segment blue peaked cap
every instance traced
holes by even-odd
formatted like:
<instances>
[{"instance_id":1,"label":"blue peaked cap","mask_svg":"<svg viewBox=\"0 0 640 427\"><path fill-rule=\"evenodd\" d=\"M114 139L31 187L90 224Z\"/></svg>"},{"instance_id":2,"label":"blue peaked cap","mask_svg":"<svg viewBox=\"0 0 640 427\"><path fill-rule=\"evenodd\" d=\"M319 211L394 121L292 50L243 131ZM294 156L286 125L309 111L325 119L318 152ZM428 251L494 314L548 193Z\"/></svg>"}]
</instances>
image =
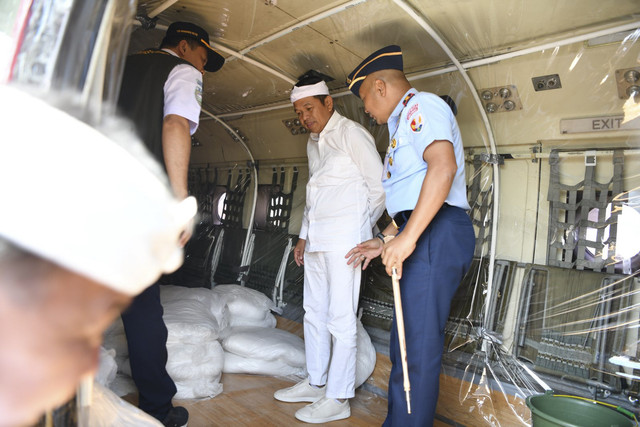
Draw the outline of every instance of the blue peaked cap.
<instances>
[{"instance_id":1,"label":"blue peaked cap","mask_svg":"<svg viewBox=\"0 0 640 427\"><path fill-rule=\"evenodd\" d=\"M349 88L355 95L359 97L359 90L362 83L367 76L374 72L387 69L394 69L403 71L403 66L402 51L400 47L396 45L391 45L380 49L369 56L360 63L349 75L346 82Z\"/></svg>"}]
</instances>

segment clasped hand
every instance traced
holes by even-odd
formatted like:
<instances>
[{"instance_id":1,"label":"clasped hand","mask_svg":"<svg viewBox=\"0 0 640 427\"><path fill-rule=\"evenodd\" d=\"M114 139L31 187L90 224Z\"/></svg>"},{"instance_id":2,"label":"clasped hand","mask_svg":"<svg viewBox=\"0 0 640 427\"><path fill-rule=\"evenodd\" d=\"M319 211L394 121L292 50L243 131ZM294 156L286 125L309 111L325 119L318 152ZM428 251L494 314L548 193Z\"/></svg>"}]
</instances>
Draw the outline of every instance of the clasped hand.
<instances>
[{"instance_id":1,"label":"clasped hand","mask_svg":"<svg viewBox=\"0 0 640 427\"><path fill-rule=\"evenodd\" d=\"M355 268L361 265L363 270L367 268L373 258L382 255L382 262L388 275L392 276L392 267L396 268L398 278L402 278L402 264L407 257L411 255L416 246L415 243L400 234L397 237L385 244L378 238L374 238L358 244L348 252L344 257L348 259L347 264L351 265Z\"/></svg>"}]
</instances>

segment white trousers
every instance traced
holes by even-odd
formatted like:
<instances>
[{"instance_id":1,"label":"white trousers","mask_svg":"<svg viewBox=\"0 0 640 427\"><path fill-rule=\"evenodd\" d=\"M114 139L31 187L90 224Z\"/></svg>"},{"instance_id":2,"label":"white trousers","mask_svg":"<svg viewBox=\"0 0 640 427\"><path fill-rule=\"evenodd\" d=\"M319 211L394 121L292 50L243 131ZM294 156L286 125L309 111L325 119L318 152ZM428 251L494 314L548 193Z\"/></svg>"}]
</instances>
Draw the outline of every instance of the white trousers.
<instances>
[{"instance_id":1,"label":"white trousers","mask_svg":"<svg viewBox=\"0 0 640 427\"><path fill-rule=\"evenodd\" d=\"M337 251L333 252L305 252L304 265L304 292L303 305L305 310L304 323L304 333L307 369L311 385L326 385L326 398L350 398L354 396L356 362L357 320L356 316L359 297L361 270L348 265L344 256L347 251Z\"/></svg>"}]
</instances>

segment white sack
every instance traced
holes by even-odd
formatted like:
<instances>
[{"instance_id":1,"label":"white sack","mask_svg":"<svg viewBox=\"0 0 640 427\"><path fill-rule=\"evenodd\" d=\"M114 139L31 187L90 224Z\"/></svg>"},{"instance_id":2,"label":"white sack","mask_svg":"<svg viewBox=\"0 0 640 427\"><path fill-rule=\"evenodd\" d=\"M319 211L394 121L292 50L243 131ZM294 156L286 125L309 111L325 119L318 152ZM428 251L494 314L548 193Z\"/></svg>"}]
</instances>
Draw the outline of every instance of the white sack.
<instances>
[{"instance_id":1,"label":"white sack","mask_svg":"<svg viewBox=\"0 0 640 427\"><path fill-rule=\"evenodd\" d=\"M177 399L201 399L214 397L223 392L223 385L219 382L220 374L216 379L212 380L208 378L197 378L186 380L181 380L175 381L177 392L174 397Z\"/></svg>"},{"instance_id":2,"label":"white sack","mask_svg":"<svg viewBox=\"0 0 640 427\"><path fill-rule=\"evenodd\" d=\"M219 335L219 327L216 319L203 302L196 299L186 299L182 300L173 300L164 302L163 307L164 311L163 318L168 331L167 344L172 343L200 343L204 341L213 341L217 339Z\"/></svg>"},{"instance_id":3,"label":"white sack","mask_svg":"<svg viewBox=\"0 0 640 427\"><path fill-rule=\"evenodd\" d=\"M357 341L356 368L355 389L360 386L370 377L374 370L376 361L376 351L367 332L364 328L359 318L357 321Z\"/></svg>"},{"instance_id":4,"label":"white sack","mask_svg":"<svg viewBox=\"0 0 640 427\"><path fill-rule=\"evenodd\" d=\"M123 324L120 316L118 316L110 326L106 330L103 335L103 342L102 346L107 350L112 349L116 351L116 357L128 356L128 346Z\"/></svg>"},{"instance_id":5,"label":"white sack","mask_svg":"<svg viewBox=\"0 0 640 427\"><path fill-rule=\"evenodd\" d=\"M215 341L205 342L199 344L185 343L167 344L168 355L168 359L166 367L168 373L174 381L182 381L192 379L206 379L212 381L218 381L221 374L224 362L224 356L222 348L219 342Z\"/></svg>"},{"instance_id":6,"label":"white sack","mask_svg":"<svg viewBox=\"0 0 640 427\"><path fill-rule=\"evenodd\" d=\"M188 288L180 286L168 285L160 285L160 295L163 306L170 301L192 299L200 301L208 307L208 311L216 318L220 330L224 329L228 326L229 318L228 308L226 306L226 298L221 298L210 289L204 288Z\"/></svg>"},{"instance_id":7,"label":"white sack","mask_svg":"<svg viewBox=\"0 0 640 427\"><path fill-rule=\"evenodd\" d=\"M108 388L115 378L117 374L117 369L118 369L115 357L116 352L113 349L107 350L103 347L100 347L100 351L98 368L95 376L95 380L103 386Z\"/></svg>"},{"instance_id":8,"label":"white sack","mask_svg":"<svg viewBox=\"0 0 640 427\"><path fill-rule=\"evenodd\" d=\"M222 346L226 352L231 353L247 358L263 360L269 361L280 360L291 366L304 368L306 365L304 341L299 337L289 332L280 329L256 327L238 327L231 329L229 336L225 337L222 342Z\"/></svg>"},{"instance_id":9,"label":"white sack","mask_svg":"<svg viewBox=\"0 0 640 427\"><path fill-rule=\"evenodd\" d=\"M300 377L307 377L306 368L291 366L281 360L264 360L252 358L247 358L231 353L225 352L225 355L223 372L228 373L256 374L274 376L285 376L294 375Z\"/></svg>"},{"instance_id":10,"label":"white sack","mask_svg":"<svg viewBox=\"0 0 640 427\"><path fill-rule=\"evenodd\" d=\"M217 285L211 290L227 305L229 312L229 326L256 326L273 328L276 324L276 319L270 312L282 313L282 309L277 307L272 300L260 292L249 288L238 285Z\"/></svg>"},{"instance_id":11,"label":"white sack","mask_svg":"<svg viewBox=\"0 0 640 427\"><path fill-rule=\"evenodd\" d=\"M141 427L163 427L159 421L127 402L121 399L110 390L96 382L94 382L91 404L89 411L89 425L93 427L132 426Z\"/></svg>"},{"instance_id":12,"label":"white sack","mask_svg":"<svg viewBox=\"0 0 640 427\"><path fill-rule=\"evenodd\" d=\"M206 398L215 396L222 391L222 385L219 383L224 362L224 357L221 345L217 340L219 333L218 323L211 311L211 306L214 295L208 290L204 289L172 287L162 303L164 310L163 318L168 330L167 349L168 354L167 371L176 384L177 390L176 398Z\"/></svg>"},{"instance_id":13,"label":"white sack","mask_svg":"<svg viewBox=\"0 0 640 427\"><path fill-rule=\"evenodd\" d=\"M137 392L137 389L133 380L129 375L118 373L113 381L108 388L117 395L121 397Z\"/></svg>"}]
</instances>

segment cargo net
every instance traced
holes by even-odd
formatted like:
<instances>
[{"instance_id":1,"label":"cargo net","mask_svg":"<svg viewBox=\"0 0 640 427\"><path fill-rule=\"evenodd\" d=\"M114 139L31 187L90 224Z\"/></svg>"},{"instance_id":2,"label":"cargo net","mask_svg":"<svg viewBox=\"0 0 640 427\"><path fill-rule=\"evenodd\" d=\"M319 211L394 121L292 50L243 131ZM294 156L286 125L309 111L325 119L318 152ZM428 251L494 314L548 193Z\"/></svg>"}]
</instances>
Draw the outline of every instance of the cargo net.
<instances>
[{"instance_id":1,"label":"cargo net","mask_svg":"<svg viewBox=\"0 0 640 427\"><path fill-rule=\"evenodd\" d=\"M211 225L214 209L214 198L217 179L217 169L211 168L207 165L202 167L190 167L188 174L188 183L189 193L197 198L198 206L198 211L200 220Z\"/></svg>"},{"instance_id":2,"label":"cargo net","mask_svg":"<svg viewBox=\"0 0 640 427\"><path fill-rule=\"evenodd\" d=\"M255 223L256 228L268 231L276 231L287 232L291 215L293 194L297 186L298 168L295 166L289 170L284 167L273 167L272 181L271 185L261 185L259 189ZM287 181L291 182L287 187ZM286 178L290 175L290 179Z\"/></svg>"},{"instance_id":3,"label":"cargo net","mask_svg":"<svg viewBox=\"0 0 640 427\"><path fill-rule=\"evenodd\" d=\"M296 265L291 256L297 236L287 234L291 215L293 194L297 186L298 168L294 167L272 167L272 184L259 185L253 233L254 241L246 282L246 286L258 290L271 297L279 306L283 305L283 288L285 284L284 278L288 264Z\"/></svg>"},{"instance_id":4,"label":"cargo net","mask_svg":"<svg viewBox=\"0 0 640 427\"><path fill-rule=\"evenodd\" d=\"M550 181L548 193L549 209L549 224L547 265L581 270L605 271L609 273L622 272L623 266L616 263L615 256L618 216L622 208L622 203L628 201L622 188L624 157L622 150L615 150L613 157L613 175L607 183L596 182L596 165L604 160L597 156L597 151L585 152L585 163L584 178L581 182L571 185L561 184L560 158L563 153L554 149L549 156L550 172Z\"/></svg>"},{"instance_id":5,"label":"cargo net","mask_svg":"<svg viewBox=\"0 0 640 427\"><path fill-rule=\"evenodd\" d=\"M235 185L232 186L233 174L230 170L227 179L227 186L228 190L225 197L222 218L221 217L223 225L227 228L242 228L243 208L247 189L251 181L251 172L249 168L244 169L239 169L237 172L236 181Z\"/></svg>"}]
</instances>

